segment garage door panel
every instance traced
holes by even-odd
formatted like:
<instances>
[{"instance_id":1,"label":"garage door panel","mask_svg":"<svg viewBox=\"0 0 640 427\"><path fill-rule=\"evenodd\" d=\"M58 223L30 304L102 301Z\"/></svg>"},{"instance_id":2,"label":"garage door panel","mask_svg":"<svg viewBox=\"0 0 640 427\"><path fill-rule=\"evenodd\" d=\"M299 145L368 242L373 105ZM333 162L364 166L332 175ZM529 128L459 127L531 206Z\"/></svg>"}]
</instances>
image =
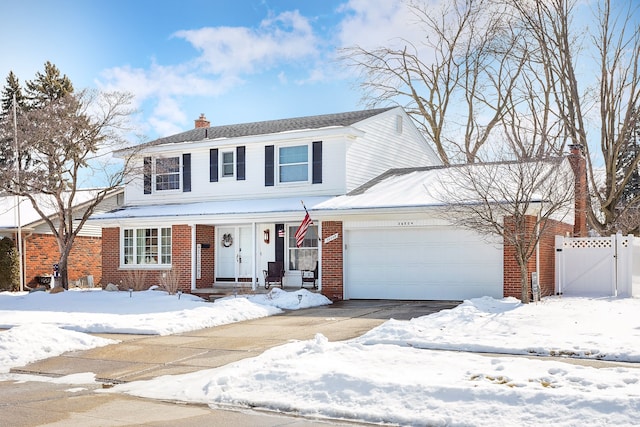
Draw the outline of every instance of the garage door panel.
<instances>
[{"instance_id":1,"label":"garage door panel","mask_svg":"<svg viewBox=\"0 0 640 427\"><path fill-rule=\"evenodd\" d=\"M502 250L485 242L477 235L466 230L446 228L421 228L417 229L363 229L347 230L347 248L345 252L345 292L347 298L398 299L463 299L484 296L502 297Z\"/></svg>"}]
</instances>

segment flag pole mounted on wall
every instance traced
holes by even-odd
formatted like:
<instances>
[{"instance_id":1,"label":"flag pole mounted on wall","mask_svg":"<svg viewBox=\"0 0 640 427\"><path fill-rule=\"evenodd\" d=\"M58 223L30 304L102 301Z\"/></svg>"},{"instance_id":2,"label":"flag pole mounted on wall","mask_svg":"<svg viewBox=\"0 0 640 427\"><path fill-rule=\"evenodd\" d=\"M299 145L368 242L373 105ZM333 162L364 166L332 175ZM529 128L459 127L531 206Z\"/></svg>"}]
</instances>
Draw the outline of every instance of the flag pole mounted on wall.
<instances>
[{"instance_id":1,"label":"flag pole mounted on wall","mask_svg":"<svg viewBox=\"0 0 640 427\"><path fill-rule=\"evenodd\" d=\"M301 247L304 241L305 236L309 226L314 224L312 220L303 201L301 199L301 203L305 211L305 216L302 222L298 228L295 234L296 242L296 247Z\"/></svg>"}]
</instances>

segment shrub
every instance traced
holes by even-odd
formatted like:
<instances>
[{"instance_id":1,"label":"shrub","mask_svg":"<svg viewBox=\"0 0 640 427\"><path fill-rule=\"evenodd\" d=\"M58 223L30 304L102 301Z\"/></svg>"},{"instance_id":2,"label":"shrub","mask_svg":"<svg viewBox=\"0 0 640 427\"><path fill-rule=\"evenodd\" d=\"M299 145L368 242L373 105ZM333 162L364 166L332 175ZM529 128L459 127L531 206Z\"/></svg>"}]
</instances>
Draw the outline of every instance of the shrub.
<instances>
[{"instance_id":1,"label":"shrub","mask_svg":"<svg viewBox=\"0 0 640 427\"><path fill-rule=\"evenodd\" d=\"M178 291L179 287L179 274L177 270L170 270L162 273L160 281L160 287L167 292L172 295Z\"/></svg>"},{"instance_id":2,"label":"shrub","mask_svg":"<svg viewBox=\"0 0 640 427\"><path fill-rule=\"evenodd\" d=\"M20 283L20 276L18 252L12 239L5 237L0 240L0 291L15 291L19 289Z\"/></svg>"},{"instance_id":3,"label":"shrub","mask_svg":"<svg viewBox=\"0 0 640 427\"><path fill-rule=\"evenodd\" d=\"M126 276L126 286L130 289L134 289L132 290L137 291L148 290L149 286L145 284L147 271L143 270L128 270Z\"/></svg>"}]
</instances>

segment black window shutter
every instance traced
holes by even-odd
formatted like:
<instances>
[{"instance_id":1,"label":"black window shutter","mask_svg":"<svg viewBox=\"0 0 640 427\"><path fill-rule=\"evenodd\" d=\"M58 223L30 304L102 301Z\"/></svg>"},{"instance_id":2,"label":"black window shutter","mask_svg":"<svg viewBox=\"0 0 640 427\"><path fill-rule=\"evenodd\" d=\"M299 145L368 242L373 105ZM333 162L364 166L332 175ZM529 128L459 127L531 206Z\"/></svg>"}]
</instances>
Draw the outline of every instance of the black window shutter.
<instances>
[{"instance_id":1,"label":"black window shutter","mask_svg":"<svg viewBox=\"0 0 640 427\"><path fill-rule=\"evenodd\" d=\"M245 180L245 146L240 146L236 148L236 180Z\"/></svg>"},{"instance_id":2,"label":"black window shutter","mask_svg":"<svg viewBox=\"0 0 640 427\"><path fill-rule=\"evenodd\" d=\"M218 182L218 149L210 149L210 182Z\"/></svg>"},{"instance_id":3,"label":"black window shutter","mask_svg":"<svg viewBox=\"0 0 640 427\"><path fill-rule=\"evenodd\" d=\"M150 157L144 157L144 164L143 169L144 181L143 185L144 189L144 194L152 194L152 178L151 174L152 158Z\"/></svg>"},{"instance_id":4,"label":"black window shutter","mask_svg":"<svg viewBox=\"0 0 640 427\"><path fill-rule=\"evenodd\" d=\"M322 183L322 141L317 141L312 143L312 184Z\"/></svg>"},{"instance_id":5,"label":"black window shutter","mask_svg":"<svg viewBox=\"0 0 640 427\"><path fill-rule=\"evenodd\" d=\"M275 225L275 231L276 229L275 238L275 261L284 262L285 242L284 237L279 237L280 235L284 236L285 230L285 225L280 223Z\"/></svg>"},{"instance_id":6,"label":"black window shutter","mask_svg":"<svg viewBox=\"0 0 640 427\"><path fill-rule=\"evenodd\" d=\"M186 153L182 155L183 167L183 192L191 192L191 153Z\"/></svg>"},{"instance_id":7,"label":"black window shutter","mask_svg":"<svg viewBox=\"0 0 640 427\"><path fill-rule=\"evenodd\" d=\"M274 145L265 146L265 186L274 186Z\"/></svg>"}]
</instances>

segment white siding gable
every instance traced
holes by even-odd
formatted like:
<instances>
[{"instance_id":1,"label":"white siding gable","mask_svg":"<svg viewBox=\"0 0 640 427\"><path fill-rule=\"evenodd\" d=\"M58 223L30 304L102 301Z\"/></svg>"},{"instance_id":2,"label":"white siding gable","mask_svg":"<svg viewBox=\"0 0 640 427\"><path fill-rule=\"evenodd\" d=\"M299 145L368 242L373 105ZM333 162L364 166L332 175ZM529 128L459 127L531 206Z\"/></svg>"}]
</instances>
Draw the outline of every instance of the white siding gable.
<instances>
[{"instance_id":1,"label":"white siding gable","mask_svg":"<svg viewBox=\"0 0 640 427\"><path fill-rule=\"evenodd\" d=\"M441 161L402 108L398 107L355 124L354 127L365 132L364 136L349 144L346 155L347 180L346 184L347 192L352 190L390 169L398 168L417 167L440 165Z\"/></svg>"}]
</instances>

